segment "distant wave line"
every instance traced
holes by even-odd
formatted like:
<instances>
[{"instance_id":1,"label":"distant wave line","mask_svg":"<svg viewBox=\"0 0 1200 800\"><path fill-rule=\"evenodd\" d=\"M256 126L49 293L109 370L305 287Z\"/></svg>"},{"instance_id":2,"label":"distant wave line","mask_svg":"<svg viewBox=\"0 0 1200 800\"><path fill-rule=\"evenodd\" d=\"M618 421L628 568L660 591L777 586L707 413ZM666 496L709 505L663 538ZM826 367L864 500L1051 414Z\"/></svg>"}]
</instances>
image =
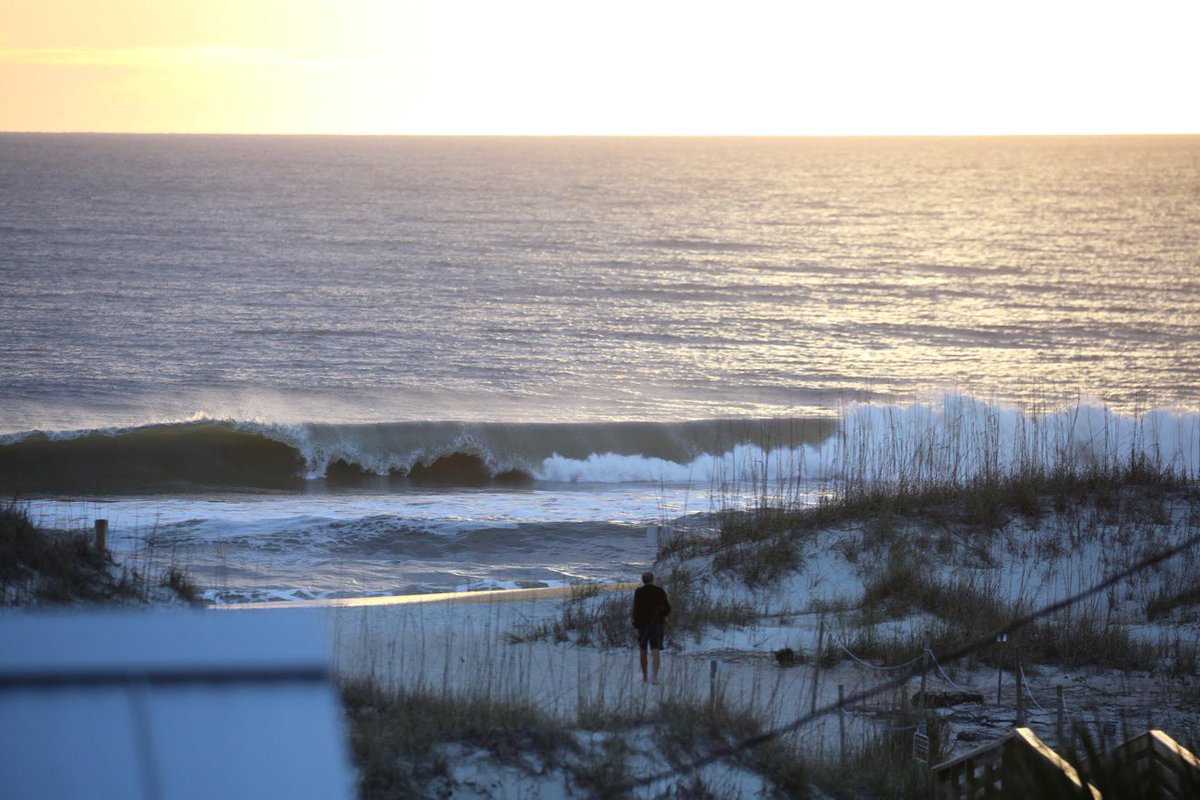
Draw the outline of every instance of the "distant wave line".
<instances>
[{"instance_id":1,"label":"distant wave line","mask_svg":"<svg viewBox=\"0 0 1200 800\"><path fill-rule=\"evenodd\" d=\"M1103 405L1083 404L1039 413L949 393L933 401L905 405L853 404L843 409L840 419L822 418L700 420L685 422L543 423L408 422L367 424L292 424L204 419L115 429L14 434L0 438L0 490L14 493L196 490L213 488L300 489L313 480L335 486L396 481L465 486L543 482L604 483L655 482L742 486L794 480L923 481L961 483L981 474L1029 469L1069 469L1118 464L1134 458L1193 477L1200 471L1200 412L1161 408L1138 415L1120 414Z\"/></svg>"}]
</instances>

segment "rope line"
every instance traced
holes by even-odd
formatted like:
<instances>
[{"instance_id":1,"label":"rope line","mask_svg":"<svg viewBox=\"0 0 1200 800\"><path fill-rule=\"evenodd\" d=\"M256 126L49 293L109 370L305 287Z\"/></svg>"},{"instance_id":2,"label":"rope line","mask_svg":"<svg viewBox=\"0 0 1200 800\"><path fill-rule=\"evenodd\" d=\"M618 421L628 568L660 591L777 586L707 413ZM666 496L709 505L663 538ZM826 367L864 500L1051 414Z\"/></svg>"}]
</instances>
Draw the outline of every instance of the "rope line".
<instances>
[{"instance_id":1,"label":"rope line","mask_svg":"<svg viewBox=\"0 0 1200 800\"><path fill-rule=\"evenodd\" d=\"M951 686L963 693L972 693L972 690L964 688L953 681L946 673L931 650L928 650L929 655L935 666L937 671L943 679Z\"/></svg>"},{"instance_id":2,"label":"rope line","mask_svg":"<svg viewBox=\"0 0 1200 800\"><path fill-rule=\"evenodd\" d=\"M1018 670L1020 673L1025 691L1027 695L1040 712L1047 710L1037 701L1029 687L1029 683L1022 666L1018 663Z\"/></svg>"},{"instance_id":3,"label":"rope line","mask_svg":"<svg viewBox=\"0 0 1200 800\"><path fill-rule=\"evenodd\" d=\"M893 671L903 669L917 662L921 659L921 655L919 655L909 661L902 664L889 666L883 666L874 664L859 657L852 652L841 642L833 631L829 631L831 639L839 648L855 661L867 667L881 671Z\"/></svg>"},{"instance_id":4,"label":"rope line","mask_svg":"<svg viewBox=\"0 0 1200 800\"><path fill-rule=\"evenodd\" d=\"M943 661L951 663L992 644L1002 634L1012 634L1045 616L1055 613L1102 592L1123 580L1171 558L1200 543L1200 533L1177 545L1150 556L1078 593L1014 619L1005 626L985 635L981 636L942 656ZM603 792L603 796L620 795L703 767L752 747L756 747L795 731L818 719L838 711L843 706L835 701L803 715L785 724L712 751L708 754L681 765L612 786ZM860 703L906 684L913 677L921 673L921 668L910 668L902 674L890 680L842 699L845 706Z\"/></svg>"}]
</instances>

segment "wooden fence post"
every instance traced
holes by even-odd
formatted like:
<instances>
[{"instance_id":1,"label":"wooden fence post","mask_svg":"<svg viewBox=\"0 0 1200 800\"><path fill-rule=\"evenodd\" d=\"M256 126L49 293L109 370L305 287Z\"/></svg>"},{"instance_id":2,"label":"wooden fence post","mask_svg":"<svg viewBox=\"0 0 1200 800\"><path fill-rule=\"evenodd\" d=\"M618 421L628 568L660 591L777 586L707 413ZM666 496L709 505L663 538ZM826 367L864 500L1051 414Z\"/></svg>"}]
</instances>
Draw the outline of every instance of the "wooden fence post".
<instances>
[{"instance_id":1,"label":"wooden fence post","mask_svg":"<svg viewBox=\"0 0 1200 800\"><path fill-rule=\"evenodd\" d=\"M920 689L921 698L920 707L921 720L920 724L923 726L925 722L926 702L927 673L929 660L930 646L928 639L923 641L923 651L921 657L922 668L921 672Z\"/></svg>"},{"instance_id":2,"label":"wooden fence post","mask_svg":"<svg viewBox=\"0 0 1200 800\"><path fill-rule=\"evenodd\" d=\"M999 707L1001 703L1002 693L1002 677L1003 649L997 655L997 696L996 703ZM996 640L998 644L1003 644L1008 641L1008 637L1006 633L1001 633Z\"/></svg>"},{"instance_id":3,"label":"wooden fence post","mask_svg":"<svg viewBox=\"0 0 1200 800\"><path fill-rule=\"evenodd\" d=\"M1064 734L1064 714L1065 710L1063 685L1058 685L1056 688L1056 746L1060 752L1065 749Z\"/></svg>"},{"instance_id":4,"label":"wooden fence post","mask_svg":"<svg viewBox=\"0 0 1200 800\"><path fill-rule=\"evenodd\" d=\"M844 698L844 684L838 684L838 702L839 724L840 761L843 767L846 762L846 746L845 723Z\"/></svg>"},{"instance_id":5,"label":"wooden fence post","mask_svg":"<svg viewBox=\"0 0 1200 800\"><path fill-rule=\"evenodd\" d=\"M821 669L821 663L823 651L823 641L825 630L824 613L819 616L819 627L817 648L814 659L815 671L814 669L813 684L810 708L810 713L815 713L817 704L818 688Z\"/></svg>"},{"instance_id":6,"label":"wooden fence post","mask_svg":"<svg viewBox=\"0 0 1200 800\"><path fill-rule=\"evenodd\" d=\"M102 555L107 554L106 544L108 525L108 519L96 519L94 522L95 538L94 542L96 551Z\"/></svg>"}]
</instances>

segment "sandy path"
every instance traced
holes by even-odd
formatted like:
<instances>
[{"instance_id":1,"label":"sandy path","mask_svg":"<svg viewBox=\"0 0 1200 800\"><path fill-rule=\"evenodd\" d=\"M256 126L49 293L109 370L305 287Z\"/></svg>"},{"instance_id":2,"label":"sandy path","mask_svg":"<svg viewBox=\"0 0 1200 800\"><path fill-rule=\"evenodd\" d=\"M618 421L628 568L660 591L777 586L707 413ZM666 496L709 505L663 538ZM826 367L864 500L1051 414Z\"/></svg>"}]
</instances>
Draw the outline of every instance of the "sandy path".
<instances>
[{"instance_id":1,"label":"sandy path","mask_svg":"<svg viewBox=\"0 0 1200 800\"><path fill-rule=\"evenodd\" d=\"M806 666L779 670L770 654L776 639L796 632L768 625L684 642L685 651L664 651L659 686L650 686L642 682L632 626L629 648L604 649L546 640L512 643L507 635L557 618L571 587L545 588L259 604L271 608L320 608L326 616L338 676L369 677L383 685L487 699L526 701L571 721L590 714L621 713L644 716L664 700L708 701L714 689L735 708L752 707L766 727L785 724L811 711L813 670ZM846 663L822 670L815 699L818 708L836 703L840 683L848 695L870 686L880 676ZM894 701L894 692L845 713L846 740L853 742L875 728L879 712ZM839 718L834 713L804 727L797 738L812 750L832 751L839 741ZM636 584L609 584L602 590L631 592ZM712 683L711 662L718 661L716 686Z\"/></svg>"},{"instance_id":2,"label":"sandy path","mask_svg":"<svg viewBox=\"0 0 1200 800\"><path fill-rule=\"evenodd\" d=\"M640 716L652 711L661 700L707 700L713 690L709 663L719 657L716 691L736 706L752 705L766 724L785 722L807 711L811 703L811 671L805 668L778 669L769 658L724 658L688 641L688 652L664 652L660 686L643 684L631 626L630 647L607 650L546 641L511 643L506 635L558 617L565 591L518 590L441 598L437 600L326 604L337 674L345 677L368 676L386 685L484 698L528 701L571 720L594 713L631 713ZM831 672L821 680L818 704L835 702L839 679L847 684L847 692L859 685L859 678ZM818 746L837 734L836 714L806 729L802 738ZM853 733L862 723L847 717L848 732ZM632 591L633 585L606 586L609 591Z\"/></svg>"},{"instance_id":3,"label":"sandy path","mask_svg":"<svg viewBox=\"0 0 1200 800\"><path fill-rule=\"evenodd\" d=\"M703 642L685 641L685 652L664 652L660 686L643 685L631 628L630 647L605 650L546 640L512 643L507 635L557 618L570 588L556 588L265 604L273 608L322 608L333 647L335 671L342 677L368 676L385 685L484 699L526 701L571 720L595 713L628 713L644 717L663 700L708 700L711 691L710 662L719 661L716 689L736 707L752 706L766 726L791 722L812 708L812 667L778 668L769 654L772 648L816 635L802 618L787 626L765 624L710 634ZM1048 669L1029 671L1030 690L1046 709L1027 704L1028 721L1046 741L1053 741L1057 721L1052 701L1056 684L1065 686L1068 718L1091 726L1144 727L1148 719L1184 734L1197 729L1197 710L1178 707L1163 677L1098 671L1072 672ZM1004 703L995 704L996 671L982 668L953 674L958 684L984 692L985 704L960 706L953 713L954 726L964 734L956 752L1003 734L1015 721L1011 675L1004 675ZM848 696L893 676L844 662L822 671L816 705L835 704L840 683ZM880 714L896 701L891 691L845 714L846 738L852 744L884 723ZM797 738L809 748L832 753L839 743L839 719L836 712L804 728ZM931 691L952 688L930 675ZM631 591L633 585L609 585L605 591ZM909 692L916 691L918 680L912 679Z\"/></svg>"}]
</instances>

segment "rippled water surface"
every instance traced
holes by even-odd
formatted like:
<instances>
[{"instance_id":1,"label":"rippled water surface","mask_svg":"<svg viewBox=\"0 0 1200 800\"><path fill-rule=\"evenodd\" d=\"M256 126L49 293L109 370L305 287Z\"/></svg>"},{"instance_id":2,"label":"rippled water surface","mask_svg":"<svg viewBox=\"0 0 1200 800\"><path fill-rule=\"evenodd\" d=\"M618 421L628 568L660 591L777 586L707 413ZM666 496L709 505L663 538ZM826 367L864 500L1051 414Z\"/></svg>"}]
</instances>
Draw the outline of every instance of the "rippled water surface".
<instances>
[{"instance_id":1,"label":"rippled water surface","mask_svg":"<svg viewBox=\"0 0 1200 800\"><path fill-rule=\"evenodd\" d=\"M1194 475L1200 451L1200 137L997 139L485 139L0 135L0 493L28 498L35 521L54 527L89 528L92 518L110 518L110 542L129 564L184 564L216 600L418 591L630 578L654 558L646 526L737 502L778 479L810 500L853 454L885 453L872 467L959 472L985 452L1002 461L1029 452L1072 453L1089 460L1139 448ZM937 405L907 403L950 390ZM914 468L914 452L938 462Z\"/></svg>"},{"instance_id":2,"label":"rippled water surface","mask_svg":"<svg viewBox=\"0 0 1200 800\"><path fill-rule=\"evenodd\" d=\"M947 387L1002 400L1085 392L1121 409L1200 401L1200 138L747 140L737 139L438 139L0 135L0 431L53 430L206 416L277 421L674 419L809 413L849 398L887 400Z\"/></svg>"}]
</instances>

